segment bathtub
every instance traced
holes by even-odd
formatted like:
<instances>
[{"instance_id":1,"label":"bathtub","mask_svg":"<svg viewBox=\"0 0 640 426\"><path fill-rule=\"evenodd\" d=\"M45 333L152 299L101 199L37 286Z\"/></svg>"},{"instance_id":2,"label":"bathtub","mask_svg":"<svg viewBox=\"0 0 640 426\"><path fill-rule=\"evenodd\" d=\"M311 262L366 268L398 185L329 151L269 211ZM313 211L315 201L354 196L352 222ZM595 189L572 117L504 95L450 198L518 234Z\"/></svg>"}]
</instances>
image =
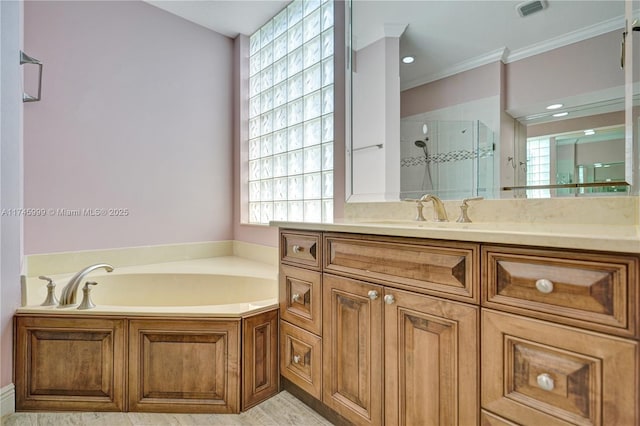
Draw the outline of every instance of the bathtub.
<instances>
[{"instance_id":1,"label":"bathtub","mask_svg":"<svg viewBox=\"0 0 640 426\"><path fill-rule=\"evenodd\" d=\"M208 413L238 413L271 397L279 391L278 352L278 265L257 262L233 256L124 267L114 264L114 271L95 270L84 279L97 282L92 288L91 297L97 307L81 311L74 307L40 306L47 294L46 282L33 276L22 280L23 306L18 309L14 318L16 337L15 353L16 408L25 411L132 411ZM58 297L74 273L49 276L57 283L56 292ZM68 375L68 371L76 371L79 365L90 374ZM76 302L81 302L83 294L79 287Z\"/></svg>"},{"instance_id":2,"label":"bathtub","mask_svg":"<svg viewBox=\"0 0 640 426\"><path fill-rule=\"evenodd\" d=\"M45 307L39 305L46 299L46 283L36 277L30 277L23 281L23 302L19 313L44 313L69 315L78 314L89 315L96 314L131 315L206 316L239 317L278 306L278 293L277 267L233 256L222 257L118 268L117 264L110 274L103 270L94 271L86 277L85 281L94 281L99 284L91 287L91 299L97 306L89 310L79 310L75 307L59 308L55 306ZM56 295L60 296L62 290L73 274L51 275L56 285ZM82 289L83 283L78 289L76 301L80 304L83 296Z\"/></svg>"}]
</instances>

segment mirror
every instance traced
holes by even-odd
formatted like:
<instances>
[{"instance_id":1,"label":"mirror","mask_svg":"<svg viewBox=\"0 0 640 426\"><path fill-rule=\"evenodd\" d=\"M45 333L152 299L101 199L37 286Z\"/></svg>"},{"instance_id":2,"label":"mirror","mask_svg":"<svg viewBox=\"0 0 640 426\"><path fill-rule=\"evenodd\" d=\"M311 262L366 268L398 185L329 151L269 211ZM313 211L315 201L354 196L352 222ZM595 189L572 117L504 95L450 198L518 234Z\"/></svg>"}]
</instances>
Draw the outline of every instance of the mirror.
<instances>
[{"instance_id":1,"label":"mirror","mask_svg":"<svg viewBox=\"0 0 640 426\"><path fill-rule=\"evenodd\" d=\"M449 200L481 195L488 198L606 195L629 192L628 174L620 174L632 157L625 133L625 72L620 66L621 42L625 19L625 2L621 0L579 1L445 1L374 1L358 0L351 3L351 148L347 153L347 162L351 164L350 201L375 201L396 200L430 192ZM540 190L503 190L538 185ZM640 82L635 54L634 81ZM638 108L633 108L634 123L638 123ZM640 98L636 84L634 102ZM584 189L597 183L600 189Z\"/></svg>"}]
</instances>

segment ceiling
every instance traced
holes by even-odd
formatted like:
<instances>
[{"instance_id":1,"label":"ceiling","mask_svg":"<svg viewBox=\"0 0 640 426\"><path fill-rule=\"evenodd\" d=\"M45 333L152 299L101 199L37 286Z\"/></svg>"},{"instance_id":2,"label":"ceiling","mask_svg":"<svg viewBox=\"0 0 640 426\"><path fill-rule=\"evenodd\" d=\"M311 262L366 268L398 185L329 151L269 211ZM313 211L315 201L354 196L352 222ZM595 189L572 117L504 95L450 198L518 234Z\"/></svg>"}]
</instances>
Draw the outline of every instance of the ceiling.
<instances>
[{"instance_id":1,"label":"ceiling","mask_svg":"<svg viewBox=\"0 0 640 426\"><path fill-rule=\"evenodd\" d=\"M402 88L406 89L481 65L499 60L508 62L547 50L618 29L623 29L625 5L623 0L548 0L546 9L523 18L519 16L516 7L524 0L463 0L391 1L357 0L353 4L353 26L354 48L358 50L383 37L385 24L406 24L407 28L401 38L400 47L401 56L408 55L416 56L415 63L400 67Z\"/></svg>"},{"instance_id":2,"label":"ceiling","mask_svg":"<svg viewBox=\"0 0 640 426\"><path fill-rule=\"evenodd\" d=\"M285 7L291 1L261 0L161 0L146 0L147 3L231 38L235 38L239 34L250 35Z\"/></svg>"}]
</instances>

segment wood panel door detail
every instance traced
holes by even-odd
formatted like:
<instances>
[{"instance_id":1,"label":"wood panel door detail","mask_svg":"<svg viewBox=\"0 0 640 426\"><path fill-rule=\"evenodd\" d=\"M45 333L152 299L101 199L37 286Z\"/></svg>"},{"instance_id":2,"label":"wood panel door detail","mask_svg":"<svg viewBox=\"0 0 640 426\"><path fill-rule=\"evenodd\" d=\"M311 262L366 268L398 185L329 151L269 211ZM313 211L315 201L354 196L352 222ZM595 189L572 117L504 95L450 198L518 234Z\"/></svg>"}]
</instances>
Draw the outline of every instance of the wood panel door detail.
<instances>
[{"instance_id":1,"label":"wood panel door detail","mask_svg":"<svg viewBox=\"0 0 640 426\"><path fill-rule=\"evenodd\" d=\"M324 274L323 282L323 402L349 420L356 424L377 425L382 424L383 370L383 332L382 287L360 281Z\"/></svg>"},{"instance_id":2,"label":"wood panel door detail","mask_svg":"<svg viewBox=\"0 0 640 426\"><path fill-rule=\"evenodd\" d=\"M240 353L239 321L220 321L212 322L192 320L131 320L129 328L129 406L131 411L142 411L175 412L177 406L184 407L185 412L238 413L240 409L239 393Z\"/></svg>"},{"instance_id":3,"label":"wood panel door detail","mask_svg":"<svg viewBox=\"0 0 640 426\"><path fill-rule=\"evenodd\" d=\"M637 342L545 322L492 311L484 310L482 316L482 407L500 416L524 425L631 425L638 423L638 387Z\"/></svg>"},{"instance_id":4,"label":"wood panel door detail","mask_svg":"<svg viewBox=\"0 0 640 426\"><path fill-rule=\"evenodd\" d=\"M98 411L124 411L124 363L125 359L124 328L124 320L93 319L85 318L81 323L77 320L25 317L16 317L16 409L21 410L75 410Z\"/></svg>"},{"instance_id":5,"label":"wood panel door detail","mask_svg":"<svg viewBox=\"0 0 640 426\"><path fill-rule=\"evenodd\" d=\"M242 406L243 411L263 401L276 394L279 390L278 357L278 310L273 310L243 319L243 387L242 391L243 395Z\"/></svg>"},{"instance_id":6,"label":"wood panel door detail","mask_svg":"<svg viewBox=\"0 0 640 426\"><path fill-rule=\"evenodd\" d=\"M385 289L385 425L473 425L478 423L479 398L478 391L478 325L479 309L471 306L397 290Z\"/></svg>"}]
</instances>

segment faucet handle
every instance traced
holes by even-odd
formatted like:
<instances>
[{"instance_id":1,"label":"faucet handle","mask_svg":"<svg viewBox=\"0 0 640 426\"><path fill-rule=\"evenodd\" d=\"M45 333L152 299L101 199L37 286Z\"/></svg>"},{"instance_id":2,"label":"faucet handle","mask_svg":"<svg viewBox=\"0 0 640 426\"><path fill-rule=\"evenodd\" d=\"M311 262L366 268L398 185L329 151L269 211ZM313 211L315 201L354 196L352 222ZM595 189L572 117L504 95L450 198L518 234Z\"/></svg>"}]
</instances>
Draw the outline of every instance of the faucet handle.
<instances>
[{"instance_id":1,"label":"faucet handle","mask_svg":"<svg viewBox=\"0 0 640 426\"><path fill-rule=\"evenodd\" d=\"M469 205L468 207L468 202L473 201L481 200L485 198L483 197L475 197L471 198L467 198L462 200L462 204L460 206L461 212L460 210L460 215L457 219L456 222L461 223L470 223L472 222L469 217L467 212Z\"/></svg>"},{"instance_id":2,"label":"faucet handle","mask_svg":"<svg viewBox=\"0 0 640 426\"><path fill-rule=\"evenodd\" d=\"M413 219L416 221L426 221L426 220L423 214L423 201L425 200L419 199L404 199L401 201L415 202L417 211L416 212L416 217Z\"/></svg>"},{"instance_id":3,"label":"faucet handle","mask_svg":"<svg viewBox=\"0 0 640 426\"><path fill-rule=\"evenodd\" d=\"M56 285L50 277L44 276L38 276L39 279L47 281L47 295L45 301L40 306L53 306L58 304L58 300L55 294L55 289Z\"/></svg>"},{"instance_id":4,"label":"faucet handle","mask_svg":"<svg viewBox=\"0 0 640 426\"><path fill-rule=\"evenodd\" d=\"M88 286L94 286L99 283L92 281L87 281L82 289L83 293L83 299L81 303L77 309L80 310L85 310L94 308L96 305L92 301L90 297L91 288Z\"/></svg>"}]
</instances>

